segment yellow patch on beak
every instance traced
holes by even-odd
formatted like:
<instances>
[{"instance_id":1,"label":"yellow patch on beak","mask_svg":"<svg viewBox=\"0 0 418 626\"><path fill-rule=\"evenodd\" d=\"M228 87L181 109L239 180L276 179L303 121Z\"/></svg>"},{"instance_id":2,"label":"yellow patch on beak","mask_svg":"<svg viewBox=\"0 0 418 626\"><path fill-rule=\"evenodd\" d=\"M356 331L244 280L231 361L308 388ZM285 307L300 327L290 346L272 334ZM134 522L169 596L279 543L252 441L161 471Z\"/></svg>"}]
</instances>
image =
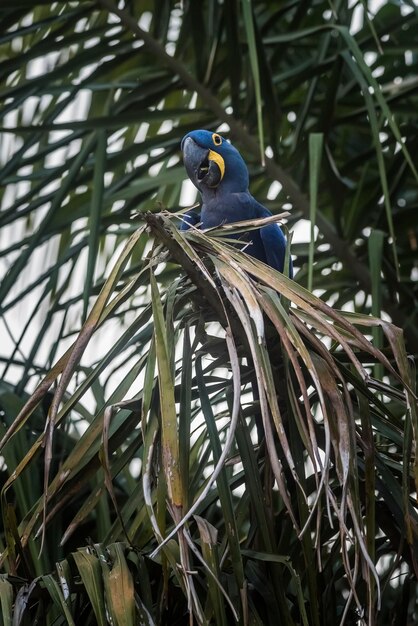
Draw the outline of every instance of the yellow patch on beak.
<instances>
[{"instance_id":1,"label":"yellow patch on beak","mask_svg":"<svg viewBox=\"0 0 418 626\"><path fill-rule=\"evenodd\" d=\"M208 159L215 162L218 166L221 173L221 179L222 181L225 171L225 164L224 160L220 154L214 151L210 150L209 151Z\"/></svg>"}]
</instances>

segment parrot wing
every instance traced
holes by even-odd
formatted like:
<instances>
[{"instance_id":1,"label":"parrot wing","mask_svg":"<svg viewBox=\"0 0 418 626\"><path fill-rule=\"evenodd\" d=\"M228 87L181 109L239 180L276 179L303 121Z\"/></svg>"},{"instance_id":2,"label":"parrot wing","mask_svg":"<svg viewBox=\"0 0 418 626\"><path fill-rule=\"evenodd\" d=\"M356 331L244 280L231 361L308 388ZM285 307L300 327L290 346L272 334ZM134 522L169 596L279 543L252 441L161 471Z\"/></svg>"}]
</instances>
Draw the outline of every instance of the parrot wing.
<instances>
[{"instance_id":1,"label":"parrot wing","mask_svg":"<svg viewBox=\"0 0 418 626\"><path fill-rule=\"evenodd\" d=\"M279 225L275 223L260 228L260 235L268 265L283 273L285 260L287 241ZM256 215L261 218L271 216L272 214L268 209L253 199L255 205L254 207ZM293 265L290 257L289 268L289 276L293 278Z\"/></svg>"}]
</instances>

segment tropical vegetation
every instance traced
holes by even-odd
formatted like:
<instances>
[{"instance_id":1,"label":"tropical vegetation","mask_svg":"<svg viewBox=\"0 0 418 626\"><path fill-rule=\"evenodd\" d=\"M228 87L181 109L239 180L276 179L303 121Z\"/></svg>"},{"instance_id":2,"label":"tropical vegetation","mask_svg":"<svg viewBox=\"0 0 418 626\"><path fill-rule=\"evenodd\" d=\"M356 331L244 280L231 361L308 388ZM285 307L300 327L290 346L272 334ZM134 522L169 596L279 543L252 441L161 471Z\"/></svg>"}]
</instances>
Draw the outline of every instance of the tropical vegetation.
<instances>
[{"instance_id":1,"label":"tropical vegetation","mask_svg":"<svg viewBox=\"0 0 418 626\"><path fill-rule=\"evenodd\" d=\"M0 623L6 625L272 624L301 625L412 624L418 621L418 457L418 416L414 359L418 354L418 288L417 59L418 14L414 1L322 1L213 0L174 3L167 0L76 0L72 1L4 0L0 6L1 162L0 262L1 364L0 399L1 523ZM237 223L206 232L178 230L184 210L198 200L181 164L180 143L185 133L196 128L216 129L236 144L249 165L252 194L267 206L286 231L296 271L294 281L247 255L233 236L256 227L256 222Z\"/></svg>"}]
</instances>

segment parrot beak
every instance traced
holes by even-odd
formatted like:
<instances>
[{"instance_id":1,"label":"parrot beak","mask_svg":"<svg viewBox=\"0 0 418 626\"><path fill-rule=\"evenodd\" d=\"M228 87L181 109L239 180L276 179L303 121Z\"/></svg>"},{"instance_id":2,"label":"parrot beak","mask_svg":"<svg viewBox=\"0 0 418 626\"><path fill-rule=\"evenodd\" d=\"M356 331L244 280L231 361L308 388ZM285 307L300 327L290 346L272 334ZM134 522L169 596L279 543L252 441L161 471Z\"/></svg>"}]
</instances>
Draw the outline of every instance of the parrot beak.
<instances>
[{"instance_id":1,"label":"parrot beak","mask_svg":"<svg viewBox=\"0 0 418 626\"><path fill-rule=\"evenodd\" d=\"M213 188L218 186L223 178L225 170L225 165L224 160L220 154L209 149L203 148L196 143L191 137L186 137L182 144L181 148L183 153L184 164L189 177L195 186L200 189L202 185L208 187Z\"/></svg>"}]
</instances>

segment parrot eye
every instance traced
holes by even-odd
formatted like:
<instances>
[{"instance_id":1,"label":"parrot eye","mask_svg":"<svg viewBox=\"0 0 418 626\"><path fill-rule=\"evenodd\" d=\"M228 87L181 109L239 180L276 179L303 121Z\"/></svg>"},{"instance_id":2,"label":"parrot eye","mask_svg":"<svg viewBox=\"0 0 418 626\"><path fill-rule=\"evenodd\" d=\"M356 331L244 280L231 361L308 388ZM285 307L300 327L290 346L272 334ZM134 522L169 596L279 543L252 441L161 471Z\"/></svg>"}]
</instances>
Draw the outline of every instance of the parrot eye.
<instances>
[{"instance_id":1,"label":"parrot eye","mask_svg":"<svg viewBox=\"0 0 418 626\"><path fill-rule=\"evenodd\" d=\"M216 146L220 146L222 144L222 140L221 136L215 133L213 133L212 138L213 142Z\"/></svg>"}]
</instances>

